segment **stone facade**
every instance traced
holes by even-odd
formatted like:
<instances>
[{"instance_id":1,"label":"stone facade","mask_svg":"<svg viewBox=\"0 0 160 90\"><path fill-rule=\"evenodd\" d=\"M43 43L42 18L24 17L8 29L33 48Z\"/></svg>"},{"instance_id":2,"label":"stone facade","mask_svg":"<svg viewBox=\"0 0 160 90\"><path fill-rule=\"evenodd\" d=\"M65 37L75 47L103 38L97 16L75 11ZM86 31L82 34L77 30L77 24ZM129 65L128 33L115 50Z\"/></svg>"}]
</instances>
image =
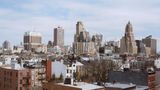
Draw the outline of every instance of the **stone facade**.
<instances>
[{"instance_id":1,"label":"stone facade","mask_svg":"<svg viewBox=\"0 0 160 90\"><path fill-rule=\"evenodd\" d=\"M150 51L148 50L148 53L151 55L155 56L157 53L157 40L152 38L152 36L149 36L143 39L142 40L142 41L148 49L149 47L150 49Z\"/></svg>"},{"instance_id":2,"label":"stone facade","mask_svg":"<svg viewBox=\"0 0 160 90\"><path fill-rule=\"evenodd\" d=\"M121 43L120 46L120 50L121 54L127 53L133 55L133 54L137 54L137 48L133 33L133 29L131 24L129 21L128 24L126 26L125 30L125 34L122 38L120 42Z\"/></svg>"},{"instance_id":3,"label":"stone facade","mask_svg":"<svg viewBox=\"0 0 160 90\"><path fill-rule=\"evenodd\" d=\"M24 49L26 50L30 50L35 51L36 48L40 46L38 45L41 45L42 41L42 37L40 33L34 32L25 32L23 40L25 41L23 41L24 43Z\"/></svg>"},{"instance_id":4,"label":"stone facade","mask_svg":"<svg viewBox=\"0 0 160 90\"><path fill-rule=\"evenodd\" d=\"M96 51L95 44L91 39L89 35L89 32L85 31L84 27L82 22L78 21L80 22L77 22L76 27L76 33L74 37L73 50L76 55L88 54L91 55L95 54Z\"/></svg>"}]
</instances>

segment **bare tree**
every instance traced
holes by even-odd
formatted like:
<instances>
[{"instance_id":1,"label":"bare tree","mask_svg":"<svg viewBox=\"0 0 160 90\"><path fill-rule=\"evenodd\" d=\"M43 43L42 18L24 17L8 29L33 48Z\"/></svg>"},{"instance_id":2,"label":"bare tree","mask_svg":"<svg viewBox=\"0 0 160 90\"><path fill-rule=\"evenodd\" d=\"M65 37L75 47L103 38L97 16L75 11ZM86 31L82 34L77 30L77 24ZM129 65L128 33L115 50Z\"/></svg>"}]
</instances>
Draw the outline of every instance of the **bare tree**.
<instances>
[{"instance_id":1,"label":"bare tree","mask_svg":"<svg viewBox=\"0 0 160 90\"><path fill-rule=\"evenodd\" d=\"M108 78L108 75L109 71L114 69L114 67L115 69L117 65L111 60L96 60L94 61L90 61L88 65L85 66L86 73L84 75L82 79L82 80L86 79L90 82L106 82Z\"/></svg>"}]
</instances>

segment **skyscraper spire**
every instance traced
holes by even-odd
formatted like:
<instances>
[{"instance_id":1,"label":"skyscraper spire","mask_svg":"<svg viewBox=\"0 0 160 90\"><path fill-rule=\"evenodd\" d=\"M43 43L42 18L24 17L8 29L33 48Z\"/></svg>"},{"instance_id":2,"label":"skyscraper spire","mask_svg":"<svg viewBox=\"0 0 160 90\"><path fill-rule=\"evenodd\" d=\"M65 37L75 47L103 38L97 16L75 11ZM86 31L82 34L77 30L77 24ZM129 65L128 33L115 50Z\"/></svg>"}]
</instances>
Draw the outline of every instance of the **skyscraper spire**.
<instances>
[{"instance_id":1,"label":"skyscraper spire","mask_svg":"<svg viewBox=\"0 0 160 90\"><path fill-rule=\"evenodd\" d=\"M133 32L132 24L131 24L129 20L126 26L125 31L126 32L130 33Z\"/></svg>"},{"instance_id":2,"label":"skyscraper spire","mask_svg":"<svg viewBox=\"0 0 160 90\"><path fill-rule=\"evenodd\" d=\"M130 22L131 21L129 21L126 26L125 30L125 34L123 38L122 36L121 43L121 45L120 50L122 54L125 53L132 54L130 55L137 54L137 48L136 43L134 37L132 26Z\"/></svg>"}]
</instances>

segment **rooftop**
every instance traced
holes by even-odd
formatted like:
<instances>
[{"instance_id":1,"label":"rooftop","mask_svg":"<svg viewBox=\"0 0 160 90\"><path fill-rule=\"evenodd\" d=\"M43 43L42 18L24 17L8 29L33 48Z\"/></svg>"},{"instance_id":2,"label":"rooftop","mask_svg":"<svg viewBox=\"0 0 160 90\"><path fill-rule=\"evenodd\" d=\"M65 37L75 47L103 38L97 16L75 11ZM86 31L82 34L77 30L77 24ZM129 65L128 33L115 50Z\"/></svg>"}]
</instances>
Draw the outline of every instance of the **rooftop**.
<instances>
[{"instance_id":1,"label":"rooftop","mask_svg":"<svg viewBox=\"0 0 160 90\"><path fill-rule=\"evenodd\" d=\"M148 90L148 86L138 86L137 85L136 90Z\"/></svg>"},{"instance_id":2,"label":"rooftop","mask_svg":"<svg viewBox=\"0 0 160 90\"><path fill-rule=\"evenodd\" d=\"M41 36L41 34L37 32L29 31L27 32L25 32L24 36Z\"/></svg>"},{"instance_id":3,"label":"rooftop","mask_svg":"<svg viewBox=\"0 0 160 90\"><path fill-rule=\"evenodd\" d=\"M106 82L105 87L116 88L118 88L123 89L136 87L136 85L131 83L132 84L128 84L116 83L112 84L114 83L107 83Z\"/></svg>"},{"instance_id":4,"label":"rooftop","mask_svg":"<svg viewBox=\"0 0 160 90\"><path fill-rule=\"evenodd\" d=\"M76 82L74 85L61 83L58 83L58 85L62 85L70 87L81 88L83 90L91 90L100 89L104 88L104 87L96 85L83 82Z\"/></svg>"},{"instance_id":5,"label":"rooftop","mask_svg":"<svg viewBox=\"0 0 160 90\"><path fill-rule=\"evenodd\" d=\"M14 66L10 65L4 65L0 67L6 69L8 69L18 70L22 70L26 69L22 67L18 64L14 64Z\"/></svg>"}]
</instances>

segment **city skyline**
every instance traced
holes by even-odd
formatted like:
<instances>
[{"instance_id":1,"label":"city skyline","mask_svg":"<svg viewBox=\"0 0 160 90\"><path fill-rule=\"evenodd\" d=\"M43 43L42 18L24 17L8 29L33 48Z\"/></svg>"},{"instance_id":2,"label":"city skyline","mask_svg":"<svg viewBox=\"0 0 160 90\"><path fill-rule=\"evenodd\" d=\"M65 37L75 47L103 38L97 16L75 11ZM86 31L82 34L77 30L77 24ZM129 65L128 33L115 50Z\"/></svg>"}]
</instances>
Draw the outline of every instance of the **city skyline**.
<instances>
[{"instance_id":1,"label":"city skyline","mask_svg":"<svg viewBox=\"0 0 160 90\"><path fill-rule=\"evenodd\" d=\"M71 44L74 40L74 34L76 31L76 22L81 21L83 22L86 30L92 35L96 33L100 33L104 35L104 40L112 40L116 39L120 40L123 35L125 28L126 23L129 21L133 24L133 32L135 36L135 39L140 39L144 38L149 35L153 35L153 38L156 38L158 42L158 46L160 42L159 30L160 26L160 16L159 18L160 10L159 12L160 6L160 1L156 0L154 1L144 0L140 1L136 0L132 1L123 0L121 1L103 0L95 1L91 0L87 1L83 0L73 1L75 0L67 1L63 0L59 1L50 0L46 2L42 0L36 0L20 1L16 0L12 1L6 0L0 0L0 29L1 36L0 43L2 43L6 40L10 41L12 45L14 44L18 44L23 41L24 32L29 31L36 31L42 33L43 43L47 44L48 40L52 40L53 34L52 32L55 27L60 26L64 27L65 39L65 44ZM157 51L160 51L159 46Z\"/></svg>"}]
</instances>

